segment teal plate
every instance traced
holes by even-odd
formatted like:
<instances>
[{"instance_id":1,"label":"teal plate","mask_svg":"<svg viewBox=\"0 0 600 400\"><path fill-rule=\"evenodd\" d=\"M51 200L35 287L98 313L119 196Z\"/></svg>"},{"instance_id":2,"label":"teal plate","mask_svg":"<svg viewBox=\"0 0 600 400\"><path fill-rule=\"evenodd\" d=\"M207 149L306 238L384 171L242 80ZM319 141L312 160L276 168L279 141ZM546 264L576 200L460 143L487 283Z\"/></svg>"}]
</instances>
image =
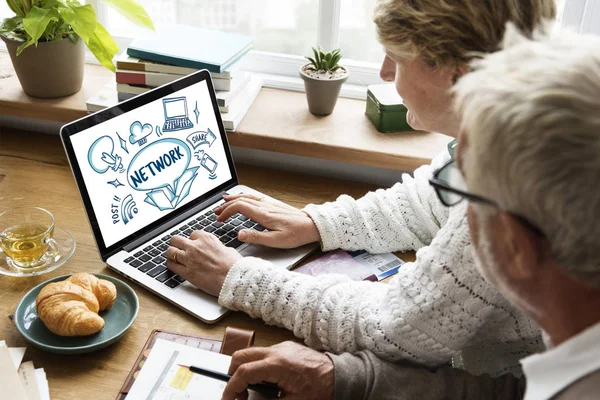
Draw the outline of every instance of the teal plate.
<instances>
[{"instance_id":1,"label":"teal plate","mask_svg":"<svg viewBox=\"0 0 600 400\"><path fill-rule=\"evenodd\" d=\"M139 302L137 296L131 287L122 281L107 275L99 274L93 274L99 278L105 279L114 283L117 289L117 297L112 309L99 313L105 321L105 327L94 335L80 337L64 337L56 335L49 331L39 317L36 310L36 299L39 293L46 284L67 279L70 275L66 275L54 278L40 284L29 291L20 301L15 312L14 321L19 332L31 343L42 350L53 353L62 354L80 354L87 353L101 349L118 341L133 323L137 316L139 308Z\"/></svg>"}]
</instances>

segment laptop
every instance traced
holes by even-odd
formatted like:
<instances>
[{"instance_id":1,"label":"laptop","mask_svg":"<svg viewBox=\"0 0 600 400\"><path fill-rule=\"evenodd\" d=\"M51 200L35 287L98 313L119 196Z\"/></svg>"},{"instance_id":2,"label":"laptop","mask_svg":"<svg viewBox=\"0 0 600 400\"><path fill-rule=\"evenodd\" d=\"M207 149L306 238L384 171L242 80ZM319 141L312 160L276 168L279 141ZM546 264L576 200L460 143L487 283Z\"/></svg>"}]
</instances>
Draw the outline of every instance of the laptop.
<instances>
[{"instance_id":1,"label":"laptop","mask_svg":"<svg viewBox=\"0 0 600 400\"><path fill-rule=\"evenodd\" d=\"M176 97L174 98L167 98L163 99L163 105L165 120L163 127L163 132L169 132L193 128L193 125L188 116L187 103L186 97Z\"/></svg>"},{"instance_id":2,"label":"laptop","mask_svg":"<svg viewBox=\"0 0 600 400\"><path fill-rule=\"evenodd\" d=\"M67 124L61 128L61 138L91 226L100 255L110 268L207 323L215 323L228 311L217 304L217 299L204 293L166 268L166 250L173 235L188 236L194 230L203 230L214 234L227 246L234 248L245 256L261 257L282 268L291 268L310 254L319 245L313 244L290 250L275 249L238 242L236 233L245 228L261 231L265 228L239 214L224 223L217 222L213 209L223 202L223 194L248 193L268 197L239 183L209 72L202 70L109 108ZM163 109L166 115L192 115L191 129L161 130ZM168 103L185 109L173 113Z\"/></svg>"}]
</instances>

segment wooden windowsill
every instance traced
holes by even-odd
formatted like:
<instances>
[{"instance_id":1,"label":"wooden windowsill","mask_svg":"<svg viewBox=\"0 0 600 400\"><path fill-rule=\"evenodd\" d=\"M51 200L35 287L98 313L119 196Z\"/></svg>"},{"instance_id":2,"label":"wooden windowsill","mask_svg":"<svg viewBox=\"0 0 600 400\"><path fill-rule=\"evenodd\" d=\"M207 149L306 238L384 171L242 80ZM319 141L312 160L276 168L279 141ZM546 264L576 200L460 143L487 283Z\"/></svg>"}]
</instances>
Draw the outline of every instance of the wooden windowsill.
<instances>
[{"instance_id":1,"label":"wooden windowsill","mask_svg":"<svg viewBox=\"0 0 600 400\"><path fill-rule=\"evenodd\" d=\"M340 98L332 115L325 117L316 117L309 113L304 93L293 92L263 88L237 130L228 134L229 142L233 146L277 152L291 155L302 156L396 170L412 171L419 166L430 162L433 157L444 149L450 138L442 134L419 132L384 134L377 131L364 114L365 101ZM72 96L60 99L37 99L27 96L22 90L7 53L0 54L0 115L66 122L80 118L87 114L85 101L92 96L112 78L111 72L98 65L86 65L83 89Z\"/></svg>"}]
</instances>

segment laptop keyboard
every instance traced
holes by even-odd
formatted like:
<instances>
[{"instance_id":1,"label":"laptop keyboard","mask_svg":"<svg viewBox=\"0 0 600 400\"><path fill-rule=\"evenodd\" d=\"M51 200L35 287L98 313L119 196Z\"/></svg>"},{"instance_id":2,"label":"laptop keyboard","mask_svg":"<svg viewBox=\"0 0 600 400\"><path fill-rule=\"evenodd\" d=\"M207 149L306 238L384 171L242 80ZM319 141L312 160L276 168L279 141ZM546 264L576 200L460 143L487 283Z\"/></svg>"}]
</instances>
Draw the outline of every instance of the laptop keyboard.
<instances>
[{"instance_id":1,"label":"laptop keyboard","mask_svg":"<svg viewBox=\"0 0 600 400\"><path fill-rule=\"evenodd\" d=\"M170 244L171 237L175 235L180 235L187 238L194 230L202 230L213 234L223 243L229 247L237 248L243 244L237 237L238 232L243 229L253 229L259 231L265 231L264 227L240 214L234 215L225 222L220 222L216 221L217 215L211 210L189 221L183 225L145 247L123 261L126 263L171 288L176 288L186 280L166 268L166 251Z\"/></svg>"},{"instance_id":2,"label":"laptop keyboard","mask_svg":"<svg viewBox=\"0 0 600 400\"><path fill-rule=\"evenodd\" d=\"M176 118L178 119L169 120L165 121L165 123L163 127L163 131L170 131L174 130L185 129L193 127L193 125L189 119L190 118Z\"/></svg>"}]
</instances>

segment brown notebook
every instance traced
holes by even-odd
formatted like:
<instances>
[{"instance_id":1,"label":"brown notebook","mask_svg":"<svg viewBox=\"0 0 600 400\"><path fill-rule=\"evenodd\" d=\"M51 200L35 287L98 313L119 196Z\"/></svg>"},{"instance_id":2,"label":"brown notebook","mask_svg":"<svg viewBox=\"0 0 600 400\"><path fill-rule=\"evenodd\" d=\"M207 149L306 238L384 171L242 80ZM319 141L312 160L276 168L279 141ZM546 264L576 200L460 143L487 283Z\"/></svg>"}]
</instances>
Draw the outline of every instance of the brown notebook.
<instances>
[{"instance_id":1,"label":"brown notebook","mask_svg":"<svg viewBox=\"0 0 600 400\"><path fill-rule=\"evenodd\" d=\"M127 395L142 367L145 360L148 356L157 339L161 339L193 347L224 354L231 356L235 351L252 346L254 339L254 331L247 330L231 327L227 327L222 341L211 339L179 334L160 330L153 330L133 366L115 400L122 400L126 399Z\"/></svg>"}]
</instances>

